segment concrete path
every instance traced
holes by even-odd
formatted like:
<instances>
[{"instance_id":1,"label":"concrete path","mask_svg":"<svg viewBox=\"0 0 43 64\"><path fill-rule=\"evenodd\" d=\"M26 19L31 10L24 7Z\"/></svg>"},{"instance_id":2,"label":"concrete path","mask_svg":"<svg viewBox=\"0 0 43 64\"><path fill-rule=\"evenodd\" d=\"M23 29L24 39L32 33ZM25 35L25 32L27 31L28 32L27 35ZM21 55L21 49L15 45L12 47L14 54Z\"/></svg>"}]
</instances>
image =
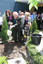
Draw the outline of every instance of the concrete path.
<instances>
[{"instance_id":1,"label":"concrete path","mask_svg":"<svg viewBox=\"0 0 43 64\"><path fill-rule=\"evenodd\" d=\"M38 33L42 35L41 41L39 45L36 45L37 50L41 53L42 57L43 55L43 31L41 31Z\"/></svg>"}]
</instances>

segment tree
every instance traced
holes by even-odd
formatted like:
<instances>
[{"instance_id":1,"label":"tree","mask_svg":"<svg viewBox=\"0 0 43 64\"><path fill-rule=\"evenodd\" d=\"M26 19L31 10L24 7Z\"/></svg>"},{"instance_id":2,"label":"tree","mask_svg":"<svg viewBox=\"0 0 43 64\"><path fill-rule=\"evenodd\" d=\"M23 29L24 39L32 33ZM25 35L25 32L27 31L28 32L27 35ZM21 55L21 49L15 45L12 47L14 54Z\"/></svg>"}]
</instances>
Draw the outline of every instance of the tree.
<instances>
[{"instance_id":1,"label":"tree","mask_svg":"<svg viewBox=\"0 0 43 64\"><path fill-rule=\"evenodd\" d=\"M3 23L1 31L2 32L2 36L1 37L3 42L4 42L9 39L8 38L7 32L8 28L6 16L5 14L3 17Z\"/></svg>"},{"instance_id":2,"label":"tree","mask_svg":"<svg viewBox=\"0 0 43 64\"><path fill-rule=\"evenodd\" d=\"M33 33L36 29L37 31L37 23L35 17L31 26L30 31Z\"/></svg>"}]
</instances>

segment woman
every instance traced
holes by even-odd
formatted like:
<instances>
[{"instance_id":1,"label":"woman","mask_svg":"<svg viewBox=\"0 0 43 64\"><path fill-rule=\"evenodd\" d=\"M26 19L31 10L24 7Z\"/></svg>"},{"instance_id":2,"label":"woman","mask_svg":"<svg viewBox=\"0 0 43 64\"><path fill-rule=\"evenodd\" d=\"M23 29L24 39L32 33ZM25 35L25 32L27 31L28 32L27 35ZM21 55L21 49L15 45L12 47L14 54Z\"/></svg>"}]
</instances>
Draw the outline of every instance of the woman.
<instances>
[{"instance_id":1,"label":"woman","mask_svg":"<svg viewBox=\"0 0 43 64\"><path fill-rule=\"evenodd\" d=\"M39 12L36 18L38 27L39 31L40 30L41 18L40 14Z\"/></svg>"},{"instance_id":2,"label":"woman","mask_svg":"<svg viewBox=\"0 0 43 64\"><path fill-rule=\"evenodd\" d=\"M31 27L31 20L30 13L28 12L25 13L25 19L23 28L24 27L27 26L25 27L30 27L26 24L28 24L28 21Z\"/></svg>"},{"instance_id":3,"label":"woman","mask_svg":"<svg viewBox=\"0 0 43 64\"><path fill-rule=\"evenodd\" d=\"M29 34L30 30L29 31L31 24L30 12L29 14L29 12L25 12L25 20L23 28L24 29L23 33L24 31L23 36L24 34L24 44L26 44L27 39L27 35L31 35Z\"/></svg>"},{"instance_id":4,"label":"woman","mask_svg":"<svg viewBox=\"0 0 43 64\"><path fill-rule=\"evenodd\" d=\"M10 10L6 10L5 13L7 19L8 27L9 29L9 25L11 18L11 14Z\"/></svg>"}]
</instances>

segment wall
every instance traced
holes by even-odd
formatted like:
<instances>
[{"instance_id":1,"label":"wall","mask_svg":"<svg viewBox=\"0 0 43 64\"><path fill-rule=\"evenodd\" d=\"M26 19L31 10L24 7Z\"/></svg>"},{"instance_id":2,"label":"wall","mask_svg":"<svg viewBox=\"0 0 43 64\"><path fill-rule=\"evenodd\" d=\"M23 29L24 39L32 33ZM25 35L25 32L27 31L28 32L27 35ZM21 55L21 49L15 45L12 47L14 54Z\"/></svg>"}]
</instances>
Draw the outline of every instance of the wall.
<instances>
[{"instance_id":1,"label":"wall","mask_svg":"<svg viewBox=\"0 0 43 64\"><path fill-rule=\"evenodd\" d=\"M12 12L13 11L20 11L18 10L24 11L25 9L28 10L28 7L26 3L15 2L15 0L0 0L0 11L2 16L7 9L8 9Z\"/></svg>"},{"instance_id":2,"label":"wall","mask_svg":"<svg viewBox=\"0 0 43 64\"><path fill-rule=\"evenodd\" d=\"M27 10L28 12L28 8L29 8L27 4L27 3L16 2L16 9L17 11L21 10L22 11ZM15 10L15 9L14 8L14 10Z\"/></svg>"}]
</instances>

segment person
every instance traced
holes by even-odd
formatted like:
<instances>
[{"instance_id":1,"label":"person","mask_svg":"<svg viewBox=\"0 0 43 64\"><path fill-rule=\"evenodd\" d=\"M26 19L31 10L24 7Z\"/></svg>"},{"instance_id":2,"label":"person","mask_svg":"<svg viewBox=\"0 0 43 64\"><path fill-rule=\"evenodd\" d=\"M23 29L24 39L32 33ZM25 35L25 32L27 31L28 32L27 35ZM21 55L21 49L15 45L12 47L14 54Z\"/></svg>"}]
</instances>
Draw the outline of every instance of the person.
<instances>
[{"instance_id":1,"label":"person","mask_svg":"<svg viewBox=\"0 0 43 64\"><path fill-rule=\"evenodd\" d=\"M19 9L18 15L20 16L21 12Z\"/></svg>"},{"instance_id":2,"label":"person","mask_svg":"<svg viewBox=\"0 0 43 64\"><path fill-rule=\"evenodd\" d=\"M5 12L6 18L7 18L8 28L9 29L10 22L11 18L11 14L10 10L7 9Z\"/></svg>"},{"instance_id":3,"label":"person","mask_svg":"<svg viewBox=\"0 0 43 64\"><path fill-rule=\"evenodd\" d=\"M20 43L21 39L21 18L19 17L17 12L13 12L13 15L15 20L12 22L16 22L13 24L15 25L14 30L14 41ZM17 40L18 38L18 42Z\"/></svg>"},{"instance_id":4,"label":"person","mask_svg":"<svg viewBox=\"0 0 43 64\"><path fill-rule=\"evenodd\" d=\"M31 19L30 14L31 13L27 12L25 14L25 18L24 27L29 21L31 27Z\"/></svg>"},{"instance_id":5,"label":"person","mask_svg":"<svg viewBox=\"0 0 43 64\"><path fill-rule=\"evenodd\" d=\"M43 25L43 13L41 14L42 20L42 27Z\"/></svg>"},{"instance_id":6,"label":"person","mask_svg":"<svg viewBox=\"0 0 43 64\"><path fill-rule=\"evenodd\" d=\"M39 12L36 18L37 23L38 27L39 31L40 30L41 18L40 14Z\"/></svg>"},{"instance_id":7,"label":"person","mask_svg":"<svg viewBox=\"0 0 43 64\"><path fill-rule=\"evenodd\" d=\"M3 18L1 16L1 11L0 14L0 33L1 31L3 20Z\"/></svg>"},{"instance_id":8,"label":"person","mask_svg":"<svg viewBox=\"0 0 43 64\"><path fill-rule=\"evenodd\" d=\"M31 19L31 24L33 21L33 15L31 11L30 15Z\"/></svg>"},{"instance_id":9,"label":"person","mask_svg":"<svg viewBox=\"0 0 43 64\"><path fill-rule=\"evenodd\" d=\"M24 39L25 43L24 41L25 45L27 40L27 35L29 35L29 30L31 25L31 21L30 14L29 12L25 12L25 20L23 28L25 30L23 31Z\"/></svg>"},{"instance_id":10,"label":"person","mask_svg":"<svg viewBox=\"0 0 43 64\"><path fill-rule=\"evenodd\" d=\"M11 19L11 14L10 10L7 9L5 12L7 18L7 22L9 22Z\"/></svg>"}]
</instances>

